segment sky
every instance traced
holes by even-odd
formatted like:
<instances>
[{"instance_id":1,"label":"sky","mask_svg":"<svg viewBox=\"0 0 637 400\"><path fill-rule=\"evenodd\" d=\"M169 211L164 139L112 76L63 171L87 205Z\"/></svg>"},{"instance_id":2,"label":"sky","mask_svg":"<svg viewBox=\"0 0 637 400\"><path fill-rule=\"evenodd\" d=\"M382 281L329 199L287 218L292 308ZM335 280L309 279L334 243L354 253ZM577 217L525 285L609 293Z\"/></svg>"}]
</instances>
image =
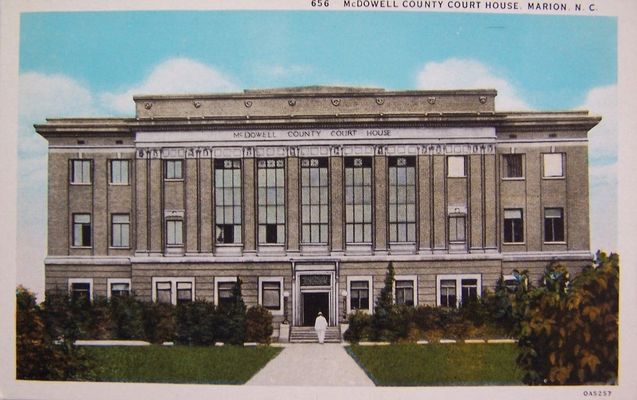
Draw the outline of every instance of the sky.
<instances>
[{"instance_id":1,"label":"sky","mask_svg":"<svg viewBox=\"0 0 637 400\"><path fill-rule=\"evenodd\" d=\"M134 116L133 94L234 92L250 88L284 87L304 85L341 85L382 87L388 89L451 89L490 88L498 89L497 110L562 110L585 109L604 118L589 136L592 249L616 250L617 200L617 21L613 17L397 12L218 11L204 12L167 12L70 12L22 14L20 24L18 170L18 282L41 294L43 290L43 260L46 248L46 141L37 135L32 126L48 117L79 116Z\"/></svg>"}]
</instances>

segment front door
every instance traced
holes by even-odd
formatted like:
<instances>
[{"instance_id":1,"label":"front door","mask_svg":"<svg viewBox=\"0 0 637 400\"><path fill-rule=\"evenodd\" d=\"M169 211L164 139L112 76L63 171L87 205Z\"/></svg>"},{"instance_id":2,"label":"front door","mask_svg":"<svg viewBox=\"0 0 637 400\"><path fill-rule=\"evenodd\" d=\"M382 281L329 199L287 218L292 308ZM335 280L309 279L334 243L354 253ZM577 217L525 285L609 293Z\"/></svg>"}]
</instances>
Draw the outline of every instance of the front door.
<instances>
[{"instance_id":1,"label":"front door","mask_svg":"<svg viewBox=\"0 0 637 400\"><path fill-rule=\"evenodd\" d=\"M319 292L317 293L303 293L303 326L314 326L315 320L319 312L322 312L323 316L327 319L329 325L329 292Z\"/></svg>"}]
</instances>

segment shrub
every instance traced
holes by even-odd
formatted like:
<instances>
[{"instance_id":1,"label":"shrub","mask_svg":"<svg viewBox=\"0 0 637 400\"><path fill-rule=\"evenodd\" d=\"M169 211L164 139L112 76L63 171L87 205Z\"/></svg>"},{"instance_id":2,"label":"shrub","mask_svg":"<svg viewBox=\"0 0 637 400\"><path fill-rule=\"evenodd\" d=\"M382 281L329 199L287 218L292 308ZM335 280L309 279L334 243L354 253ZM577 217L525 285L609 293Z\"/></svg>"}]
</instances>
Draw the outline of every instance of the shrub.
<instances>
[{"instance_id":1,"label":"shrub","mask_svg":"<svg viewBox=\"0 0 637 400\"><path fill-rule=\"evenodd\" d=\"M45 300L42 306L42 316L45 327L46 333L52 340L59 340L64 339L73 342L80 336L81 331L75 314L72 309L69 295L65 292L47 292L45 296Z\"/></svg>"},{"instance_id":2,"label":"shrub","mask_svg":"<svg viewBox=\"0 0 637 400\"><path fill-rule=\"evenodd\" d=\"M95 365L82 350L73 346L72 341L68 340L56 345L47 331L44 315L47 313L37 305L35 297L32 293L19 286L16 292L16 375L18 379L57 380L93 380L95 376L94 371ZM48 303L52 309L60 310L64 303L59 303L57 308ZM56 326L56 332L63 332L63 326Z\"/></svg>"},{"instance_id":3,"label":"shrub","mask_svg":"<svg viewBox=\"0 0 637 400\"><path fill-rule=\"evenodd\" d=\"M146 339L153 343L161 343L165 341L171 341L175 339L176 325L174 307L172 304L160 303L144 303L143 308L143 325Z\"/></svg>"},{"instance_id":4,"label":"shrub","mask_svg":"<svg viewBox=\"0 0 637 400\"><path fill-rule=\"evenodd\" d=\"M391 329L387 329L385 339L394 342L407 339L415 325L413 321L414 311L414 307L405 305L394 305L390 311L389 322Z\"/></svg>"},{"instance_id":5,"label":"shrub","mask_svg":"<svg viewBox=\"0 0 637 400\"><path fill-rule=\"evenodd\" d=\"M215 306L209 302L198 300L197 301L178 305L175 310L176 320L176 338L179 343L193 345L210 345L214 344L215 338Z\"/></svg>"},{"instance_id":6,"label":"shrub","mask_svg":"<svg viewBox=\"0 0 637 400\"><path fill-rule=\"evenodd\" d=\"M96 298L93 302L85 306L87 311L90 313L86 330L82 338L85 339L98 339L96 340L112 339L114 336L115 327L112 318L110 307L110 302L105 298Z\"/></svg>"},{"instance_id":7,"label":"shrub","mask_svg":"<svg viewBox=\"0 0 637 400\"><path fill-rule=\"evenodd\" d=\"M241 295L241 281L238 277L234 286L231 299L226 304L220 304L217 310L217 315L218 339L226 343L235 344L242 344L245 340L245 327L246 307Z\"/></svg>"},{"instance_id":8,"label":"shrub","mask_svg":"<svg viewBox=\"0 0 637 400\"><path fill-rule=\"evenodd\" d=\"M393 264L389 262L385 277L384 286L381 290L379 297L376 303L372 320L372 334L374 340L392 340L395 335L392 330L391 319L392 310L394 306L393 301L393 292L394 278L395 274Z\"/></svg>"},{"instance_id":9,"label":"shrub","mask_svg":"<svg viewBox=\"0 0 637 400\"><path fill-rule=\"evenodd\" d=\"M347 330L344 334L344 339L355 344L363 339L369 339L372 335L372 316L368 314L361 311L357 311L354 313L350 314L348 324L349 322L349 326Z\"/></svg>"},{"instance_id":10,"label":"shrub","mask_svg":"<svg viewBox=\"0 0 637 400\"><path fill-rule=\"evenodd\" d=\"M269 310L262 306L258 305L249 308L246 313L245 332L245 340L249 342L270 343L271 337L273 332L272 319L272 315Z\"/></svg>"},{"instance_id":11,"label":"shrub","mask_svg":"<svg viewBox=\"0 0 637 400\"><path fill-rule=\"evenodd\" d=\"M113 336L119 339L145 339L144 326L143 305L132 296L116 296L111 298L110 303L110 312L113 332Z\"/></svg>"},{"instance_id":12,"label":"shrub","mask_svg":"<svg viewBox=\"0 0 637 400\"><path fill-rule=\"evenodd\" d=\"M528 304L523 315L519 344L521 352L517 362L525 372L523 379L526 384L559 384L612 383L616 382L618 361L618 350L617 346L618 328L619 257L615 254L607 255L598 251L596 266L585 270L571 282L567 269L561 265L549 266L544 275L543 285L528 294Z\"/></svg>"}]
</instances>

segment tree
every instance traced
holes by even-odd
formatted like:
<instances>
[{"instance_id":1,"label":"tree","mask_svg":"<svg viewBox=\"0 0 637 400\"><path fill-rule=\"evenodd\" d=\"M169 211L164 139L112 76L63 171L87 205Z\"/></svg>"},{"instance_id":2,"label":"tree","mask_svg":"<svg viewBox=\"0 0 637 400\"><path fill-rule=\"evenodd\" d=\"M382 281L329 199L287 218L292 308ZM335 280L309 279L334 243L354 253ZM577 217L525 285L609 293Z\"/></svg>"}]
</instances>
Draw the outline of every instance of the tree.
<instances>
[{"instance_id":1,"label":"tree","mask_svg":"<svg viewBox=\"0 0 637 400\"><path fill-rule=\"evenodd\" d=\"M527 305L522 318L519 344L521 351L517 361L521 368L525 370L524 382L528 384L571 384L594 383L614 383L617 377L618 343L618 312L619 258L617 254L607 255L598 251L595 265L587 268L571 281L567 269L561 265L550 265L544 275L542 286L529 292Z\"/></svg>"},{"instance_id":2,"label":"tree","mask_svg":"<svg viewBox=\"0 0 637 400\"><path fill-rule=\"evenodd\" d=\"M218 310L221 318L219 322L220 334L219 332L220 339L231 344L243 344L245 340L245 331L246 307L242 297L241 288L242 283L241 279L237 277L230 300L226 303L219 305Z\"/></svg>"},{"instance_id":3,"label":"tree","mask_svg":"<svg viewBox=\"0 0 637 400\"><path fill-rule=\"evenodd\" d=\"M203 300L196 300L196 301L178 305L176 309L176 319L177 339L179 343L194 345L203 345L205 346L214 344L216 336L214 323L215 313L215 305Z\"/></svg>"},{"instance_id":4,"label":"tree","mask_svg":"<svg viewBox=\"0 0 637 400\"><path fill-rule=\"evenodd\" d=\"M272 332L273 334L272 315L268 309L260 305L249 307L246 314L246 341L264 343L270 343Z\"/></svg>"},{"instance_id":5,"label":"tree","mask_svg":"<svg viewBox=\"0 0 637 400\"><path fill-rule=\"evenodd\" d=\"M381 291L375 306L374 314L372 320L372 326L373 338L377 340L393 340L394 336L391 328L392 313L394 308L393 293L395 272L392 262L389 262L385 276L384 285Z\"/></svg>"},{"instance_id":6,"label":"tree","mask_svg":"<svg viewBox=\"0 0 637 400\"><path fill-rule=\"evenodd\" d=\"M57 380L94 380L94 364L81 349L76 348L70 340L58 342L47 332L45 321L46 309L42 309L36 302L35 296L23 287L19 287L16 291L16 358L17 362L16 375L18 379Z\"/></svg>"}]
</instances>

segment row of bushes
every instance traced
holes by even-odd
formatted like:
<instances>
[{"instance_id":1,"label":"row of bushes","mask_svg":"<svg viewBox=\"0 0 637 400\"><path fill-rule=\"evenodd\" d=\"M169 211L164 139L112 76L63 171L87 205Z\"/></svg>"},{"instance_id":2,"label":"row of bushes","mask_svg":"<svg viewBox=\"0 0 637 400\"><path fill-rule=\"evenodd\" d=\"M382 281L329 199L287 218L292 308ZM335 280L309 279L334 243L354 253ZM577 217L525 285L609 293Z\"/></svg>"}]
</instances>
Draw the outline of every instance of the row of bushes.
<instances>
[{"instance_id":1,"label":"row of bushes","mask_svg":"<svg viewBox=\"0 0 637 400\"><path fill-rule=\"evenodd\" d=\"M38 305L33 294L24 288L17 288L17 376L21 379L91 380L92 362L81 349L73 345L77 339L135 339L158 343L170 341L186 345L211 345L217 342L240 344L247 342L269 343L273 330L271 313L262 306L246 307L241 296L241 284L238 280L229 303L217 306L202 300L176 305L140 301L131 296L119 296L108 299L101 298L89 301L81 297L73 298L65 293L47 293L45 301Z\"/></svg>"},{"instance_id":2,"label":"row of bushes","mask_svg":"<svg viewBox=\"0 0 637 400\"><path fill-rule=\"evenodd\" d=\"M373 329L380 324L375 323L374 316L360 311L349 315L349 327L344 336L346 340L353 342L368 340L376 340L396 342L413 342L423 339L430 341L437 341L443 338L455 339L512 337L510 330L486 313L488 309L483 302L476 302L475 304L457 309L448 309L439 307L423 306L414 307L401 305L393 307L388 311L387 324L391 329L377 330Z\"/></svg>"},{"instance_id":3,"label":"row of bushes","mask_svg":"<svg viewBox=\"0 0 637 400\"><path fill-rule=\"evenodd\" d=\"M102 298L89 302L82 298L72 299L66 294L48 294L41 310L43 320L50 336L54 338L64 338L74 341L78 339L129 339L146 340L153 343L161 343L167 341L174 341L180 344L199 345L211 345L217 342L240 344L247 342L269 343L272 332L272 317L269 311L261 306L254 306L247 310L241 299L226 305L217 306L207 301L200 300L176 305L162 303L142 302L131 296L122 296L114 297L109 300Z\"/></svg>"},{"instance_id":4,"label":"row of bushes","mask_svg":"<svg viewBox=\"0 0 637 400\"><path fill-rule=\"evenodd\" d=\"M557 264L548 265L537 287L531 284L526 271L516 272L516 285L507 286L501 277L494 293L483 293L481 298L466 303L456 310L437 307L411 307L394 305L391 296L394 274L393 265L389 264L383 289L377 301L373 316L359 312L350 315L349 327L344 336L346 340L357 342L362 340L409 341L424 339L435 341L443 337L456 339L502 337L517 338L520 351L517 363L524 372L523 381L528 384L557 384L616 383L618 363L618 322L619 256L598 251L595 263L571 279L567 267Z\"/></svg>"},{"instance_id":5,"label":"row of bushes","mask_svg":"<svg viewBox=\"0 0 637 400\"><path fill-rule=\"evenodd\" d=\"M364 340L400 342L401 341L413 342L422 339L436 341L442 338L457 339L477 338L514 337L519 330L515 305L526 289L525 273L519 275L518 287L507 287L502 278L498 281L495 293L485 291L480 298L467 300L460 308L449 308L425 306L414 307L394 304L392 297L394 274L393 266L390 262L385 279L385 284L377 301L373 315L361 312L352 313L349 318L349 327L343 338L352 342Z\"/></svg>"}]
</instances>

